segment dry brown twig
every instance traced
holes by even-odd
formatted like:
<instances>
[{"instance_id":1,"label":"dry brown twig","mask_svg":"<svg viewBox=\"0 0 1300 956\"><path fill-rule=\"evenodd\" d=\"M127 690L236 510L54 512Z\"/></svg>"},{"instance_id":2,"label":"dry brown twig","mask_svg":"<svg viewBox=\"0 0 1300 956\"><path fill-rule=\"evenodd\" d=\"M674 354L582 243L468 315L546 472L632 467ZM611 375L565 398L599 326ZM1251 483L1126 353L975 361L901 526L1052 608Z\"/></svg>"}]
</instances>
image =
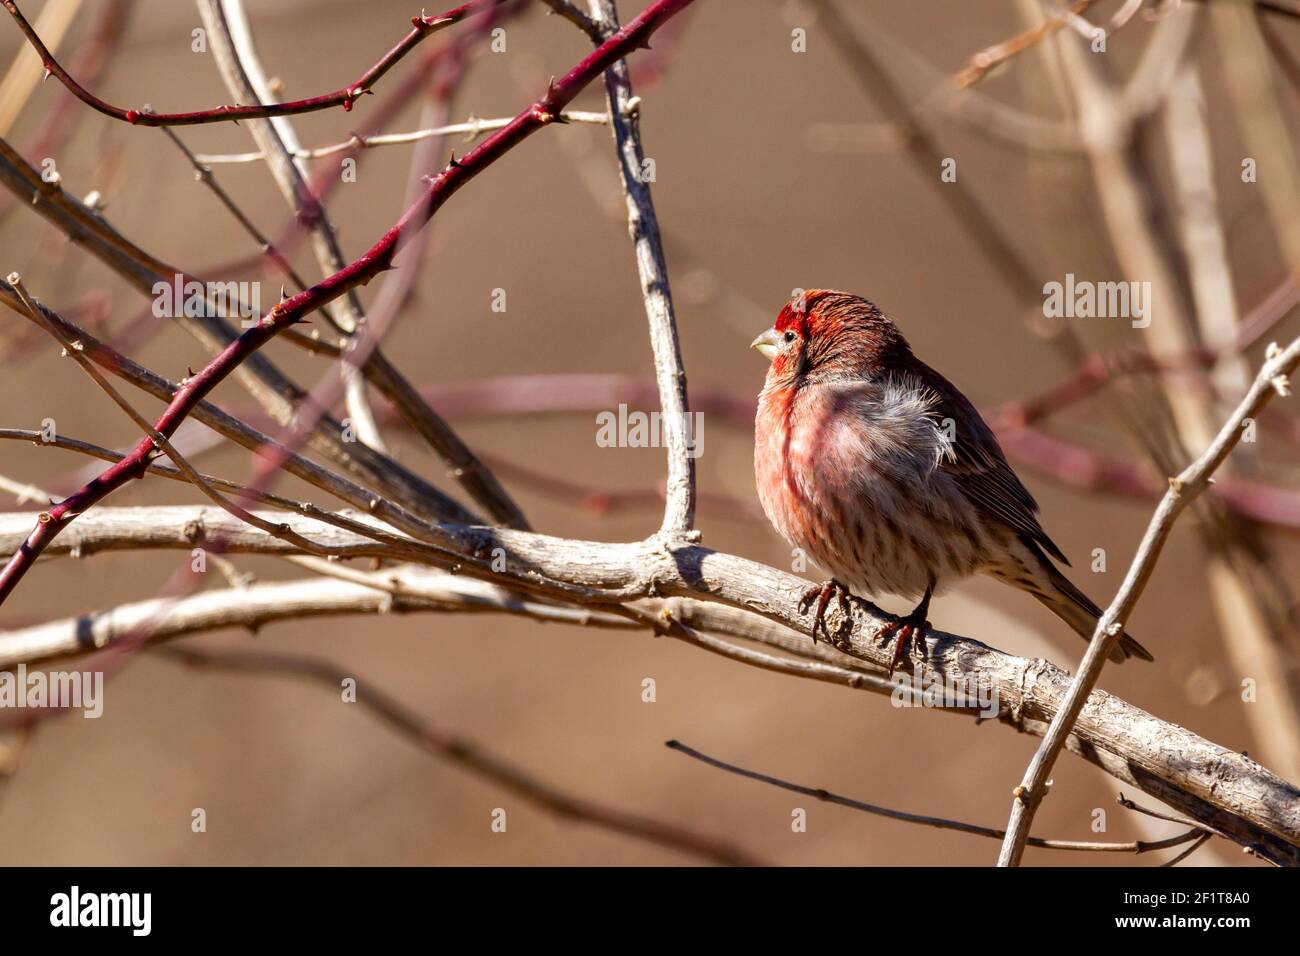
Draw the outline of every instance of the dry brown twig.
<instances>
[{"instance_id":1,"label":"dry brown twig","mask_svg":"<svg viewBox=\"0 0 1300 956\"><path fill-rule=\"evenodd\" d=\"M1094 0L1074 0L1069 5L1040 23L1008 39L981 50L973 54L968 65L953 77L953 82L956 87L964 89L974 85L986 77L988 73L1069 24L1071 16L1078 17L1090 7Z\"/></svg>"}]
</instances>

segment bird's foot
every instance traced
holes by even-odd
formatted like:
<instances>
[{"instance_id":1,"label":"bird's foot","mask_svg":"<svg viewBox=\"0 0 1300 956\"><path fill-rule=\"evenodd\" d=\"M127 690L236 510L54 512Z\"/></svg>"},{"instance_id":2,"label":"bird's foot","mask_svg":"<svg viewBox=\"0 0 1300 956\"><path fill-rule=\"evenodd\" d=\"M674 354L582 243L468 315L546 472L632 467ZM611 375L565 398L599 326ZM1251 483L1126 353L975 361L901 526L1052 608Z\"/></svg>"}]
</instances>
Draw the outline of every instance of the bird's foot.
<instances>
[{"instance_id":1,"label":"bird's foot","mask_svg":"<svg viewBox=\"0 0 1300 956\"><path fill-rule=\"evenodd\" d=\"M928 607L931 596L931 591L928 587L922 599L915 609L905 616L896 618L881 629L878 636L884 641L892 634L896 634L888 672L890 678L900 662L915 641L923 644L925 632L930 628L930 623L927 619Z\"/></svg>"},{"instance_id":2,"label":"bird's foot","mask_svg":"<svg viewBox=\"0 0 1300 956\"><path fill-rule=\"evenodd\" d=\"M811 631L812 640L817 643L817 633L819 626L825 631L827 638L831 640L831 634L824 621L825 611L832 597L837 597L839 608L847 622L850 610L848 599L850 595L849 589L836 580L832 579L822 584L815 585L806 590L801 597L799 604L799 613L806 613L814 599L818 600Z\"/></svg>"}]
</instances>

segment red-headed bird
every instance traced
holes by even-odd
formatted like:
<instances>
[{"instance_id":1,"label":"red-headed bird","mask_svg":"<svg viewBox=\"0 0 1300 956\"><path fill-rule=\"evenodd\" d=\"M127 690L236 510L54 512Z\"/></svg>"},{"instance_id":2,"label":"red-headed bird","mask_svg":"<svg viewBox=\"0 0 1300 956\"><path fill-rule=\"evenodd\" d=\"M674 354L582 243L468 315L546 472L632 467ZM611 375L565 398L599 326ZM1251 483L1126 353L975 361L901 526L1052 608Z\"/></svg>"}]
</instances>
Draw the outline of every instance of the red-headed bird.
<instances>
[{"instance_id":1,"label":"red-headed bird","mask_svg":"<svg viewBox=\"0 0 1300 956\"><path fill-rule=\"evenodd\" d=\"M991 431L972 404L947 379L915 357L896 325L869 300L843 292L812 289L788 302L774 325L751 344L771 361L755 421L755 477L762 508L776 530L832 576L832 581L809 589L802 607L818 599L812 632L814 640L831 596L847 611L847 593L921 596L916 609L887 628L898 632L890 668L891 675L912 635L923 632L931 594L954 581L982 571L1031 594L1089 641L1102 611L1058 570L1053 561L1070 563L1038 523L1036 502L1012 470ZM1153 659L1145 648L1126 633L1112 651L1111 660Z\"/></svg>"}]
</instances>

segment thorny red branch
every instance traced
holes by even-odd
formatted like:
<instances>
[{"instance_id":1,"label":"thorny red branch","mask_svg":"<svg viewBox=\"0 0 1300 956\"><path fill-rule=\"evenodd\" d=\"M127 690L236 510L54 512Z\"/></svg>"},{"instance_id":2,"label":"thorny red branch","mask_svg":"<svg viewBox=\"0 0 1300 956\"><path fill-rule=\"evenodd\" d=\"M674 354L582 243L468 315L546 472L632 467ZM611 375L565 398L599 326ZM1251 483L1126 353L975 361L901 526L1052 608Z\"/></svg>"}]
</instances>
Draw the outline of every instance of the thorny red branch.
<instances>
[{"instance_id":1,"label":"thorny red branch","mask_svg":"<svg viewBox=\"0 0 1300 956\"><path fill-rule=\"evenodd\" d=\"M130 0L109 0L103 6L101 15L88 39L72 60L74 71L94 81L102 74L121 38L131 11ZM42 158L55 154L71 134L73 124L68 121L77 99L69 92L50 110L30 144L23 152L24 156ZM12 207L16 197L7 191L0 199L0 217Z\"/></svg>"},{"instance_id":2,"label":"thorny red branch","mask_svg":"<svg viewBox=\"0 0 1300 956\"><path fill-rule=\"evenodd\" d=\"M370 93L372 88L389 70L427 37L463 20L477 9L485 9L505 0L473 0L437 16L412 16L412 30L354 83L329 93L303 99L275 104L241 106L227 105L200 111L166 114L134 109L123 109L98 98L87 90L61 66L20 11L14 0L0 0L38 54L48 74L56 77L80 100L102 114L133 125L146 126L182 126L301 114L341 106L349 112L358 97Z\"/></svg>"},{"instance_id":3,"label":"thorny red branch","mask_svg":"<svg viewBox=\"0 0 1300 956\"><path fill-rule=\"evenodd\" d=\"M256 326L245 331L197 374L185 379L154 428L169 439L198 403L244 361L278 333L301 321L304 316L392 267L394 258L414 232L424 225L459 188L537 130L555 121L561 110L606 69L633 49L645 48L655 29L694 0L657 0L557 81L552 83L545 94L510 123L432 178L425 192L369 250L345 268L273 307ZM163 454L152 438L146 437L124 458L70 496L41 514L36 527L0 573L0 603L4 602L47 545L73 520L119 487L145 474L150 464Z\"/></svg>"}]
</instances>

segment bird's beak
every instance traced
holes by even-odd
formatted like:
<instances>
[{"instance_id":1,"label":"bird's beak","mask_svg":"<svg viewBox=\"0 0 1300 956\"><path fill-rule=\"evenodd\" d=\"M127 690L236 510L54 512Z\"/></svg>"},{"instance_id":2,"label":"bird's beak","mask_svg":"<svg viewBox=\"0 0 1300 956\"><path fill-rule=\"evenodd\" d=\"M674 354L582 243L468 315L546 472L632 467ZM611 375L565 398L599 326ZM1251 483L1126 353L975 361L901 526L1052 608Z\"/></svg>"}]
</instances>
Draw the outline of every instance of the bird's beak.
<instances>
[{"instance_id":1,"label":"bird's beak","mask_svg":"<svg viewBox=\"0 0 1300 956\"><path fill-rule=\"evenodd\" d=\"M766 358L770 360L776 356L779 346L779 336L777 331L774 327L768 329L752 341L750 347L756 349Z\"/></svg>"}]
</instances>

